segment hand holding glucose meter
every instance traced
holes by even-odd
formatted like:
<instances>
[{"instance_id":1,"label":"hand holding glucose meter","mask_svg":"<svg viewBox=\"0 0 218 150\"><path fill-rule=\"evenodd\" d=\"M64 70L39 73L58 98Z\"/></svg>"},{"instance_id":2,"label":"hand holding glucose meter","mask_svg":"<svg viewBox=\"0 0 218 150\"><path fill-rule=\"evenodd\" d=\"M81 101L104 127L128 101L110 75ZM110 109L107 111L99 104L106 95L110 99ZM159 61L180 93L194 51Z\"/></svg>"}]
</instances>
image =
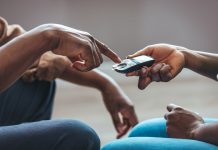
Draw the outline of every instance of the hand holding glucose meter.
<instances>
[{"instance_id":1,"label":"hand holding glucose meter","mask_svg":"<svg viewBox=\"0 0 218 150\"><path fill-rule=\"evenodd\" d=\"M131 72L133 72L139 70L144 66L148 67L152 66L155 60L151 57L143 55L139 56L133 58L125 59L119 64L114 64L112 68L116 71L120 73L126 73L124 74Z\"/></svg>"}]
</instances>

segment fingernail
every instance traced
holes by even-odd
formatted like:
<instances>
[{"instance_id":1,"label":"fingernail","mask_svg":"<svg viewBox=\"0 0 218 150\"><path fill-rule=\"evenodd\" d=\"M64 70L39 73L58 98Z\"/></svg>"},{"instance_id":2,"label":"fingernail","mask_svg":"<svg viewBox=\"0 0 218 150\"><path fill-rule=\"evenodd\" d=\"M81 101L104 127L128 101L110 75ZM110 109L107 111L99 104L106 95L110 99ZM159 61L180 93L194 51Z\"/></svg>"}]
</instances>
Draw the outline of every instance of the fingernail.
<instances>
[{"instance_id":1,"label":"fingernail","mask_svg":"<svg viewBox=\"0 0 218 150\"><path fill-rule=\"evenodd\" d=\"M130 58L132 56L130 55L129 55L125 58Z\"/></svg>"}]
</instances>

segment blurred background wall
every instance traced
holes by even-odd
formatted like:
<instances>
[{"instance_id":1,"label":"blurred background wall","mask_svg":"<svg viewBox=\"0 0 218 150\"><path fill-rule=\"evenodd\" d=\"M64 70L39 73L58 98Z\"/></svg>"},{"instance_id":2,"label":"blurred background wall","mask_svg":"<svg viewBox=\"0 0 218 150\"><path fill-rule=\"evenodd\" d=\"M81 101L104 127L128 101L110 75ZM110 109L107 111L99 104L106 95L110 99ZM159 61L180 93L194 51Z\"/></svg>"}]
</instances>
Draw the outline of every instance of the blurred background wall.
<instances>
[{"instance_id":1,"label":"blurred background wall","mask_svg":"<svg viewBox=\"0 0 218 150\"><path fill-rule=\"evenodd\" d=\"M123 58L127 55L149 44L164 42L183 46L194 49L212 52L218 52L217 48L218 38L218 0L0 0L0 16L6 18L10 24L15 23L22 25L27 30L45 23L57 23L62 24L90 32L93 35L107 44ZM103 64L100 69L113 77L123 89L134 103L140 121L156 117L162 117L166 111L166 105L169 103L175 103L200 113L203 117L218 117L217 107L218 108L217 94L218 85L216 82L196 74L190 71L185 70L175 79L168 83L152 83L146 90L142 91L137 89L137 78L126 78L119 74L112 71L111 68L112 63L108 62ZM58 87L54 109L53 118L69 118L83 120L89 124L97 131L101 138L103 144L113 139L116 134L109 115L103 105L100 92L96 90L67 83L58 80Z\"/></svg>"},{"instance_id":2,"label":"blurred background wall","mask_svg":"<svg viewBox=\"0 0 218 150\"><path fill-rule=\"evenodd\" d=\"M16 23L21 24L24 28L28 30L41 24L50 22L62 24L90 32L92 34L106 43L123 57L149 44L163 42L186 46L192 49L205 50L213 52L217 51L218 28L218 1L216 0L21 0L17 1L13 0L0 0L0 15L6 18L11 23Z\"/></svg>"}]
</instances>

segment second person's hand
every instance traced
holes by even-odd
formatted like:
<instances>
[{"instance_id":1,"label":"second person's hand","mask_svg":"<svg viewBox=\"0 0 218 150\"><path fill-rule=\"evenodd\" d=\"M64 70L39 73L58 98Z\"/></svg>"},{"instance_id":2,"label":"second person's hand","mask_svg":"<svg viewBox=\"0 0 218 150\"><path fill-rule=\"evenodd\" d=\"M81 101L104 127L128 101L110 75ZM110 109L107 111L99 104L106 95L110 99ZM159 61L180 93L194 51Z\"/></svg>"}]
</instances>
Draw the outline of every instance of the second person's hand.
<instances>
[{"instance_id":1,"label":"second person's hand","mask_svg":"<svg viewBox=\"0 0 218 150\"><path fill-rule=\"evenodd\" d=\"M202 117L198 114L194 112L181 107L174 104L169 104L167 107L168 112L164 115L164 117L166 120L166 131L168 135L169 136L173 138L180 138L191 139L195 139L195 133L203 124L204 126L204 121Z\"/></svg>"},{"instance_id":2,"label":"second person's hand","mask_svg":"<svg viewBox=\"0 0 218 150\"><path fill-rule=\"evenodd\" d=\"M140 70L135 72L128 73L127 76L139 76L138 86L140 90L144 89L153 81L159 82L160 81L166 82L172 79L182 70L185 65L185 58L184 54L179 51L187 48L166 44L154 44L156 45L151 45L144 48L145 49L140 50L133 54L128 56L128 58L137 57L135 56L145 55L153 57L155 59L155 63L150 68L144 67Z\"/></svg>"}]
</instances>

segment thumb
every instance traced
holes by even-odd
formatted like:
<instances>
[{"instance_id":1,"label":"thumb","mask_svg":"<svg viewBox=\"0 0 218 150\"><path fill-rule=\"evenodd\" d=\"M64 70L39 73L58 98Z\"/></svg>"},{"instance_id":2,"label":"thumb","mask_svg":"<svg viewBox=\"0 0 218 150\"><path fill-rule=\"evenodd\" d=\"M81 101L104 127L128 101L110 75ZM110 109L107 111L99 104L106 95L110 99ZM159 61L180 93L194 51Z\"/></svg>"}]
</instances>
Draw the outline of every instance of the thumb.
<instances>
[{"instance_id":1,"label":"thumb","mask_svg":"<svg viewBox=\"0 0 218 150\"><path fill-rule=\"evenodd\" d=\"M140 50L138 51L133 54L127 56L127 58L131 58L139 56L144 55L144 54L143 50Z\"/></svg>"},{"instance_id":2,"label":"thumb","mask_svg":"<svg viewBox=\"0 0 218 150\"><path fill-rule=\"evenodd\" d=\"M90 59L86 58L82 58L82 57L83 56L79 55L76 57L68 57L72 63L72 67L77 70L80 71L84 72L85 71L91 70L92 69L91 64L92 64Z\"/></svg>"},{"instance_id":3,"label":"thumb","mask_svg":"<svg viewBox=\"0 0 218 150\"><path fill-rule=\"evenodd\" d=\"M85 62L81 61L77 61L73 63L72 66L74 68L79 71L86 72L84 71L88 71L92 69L93 68L88 68ZM87 69L88 69L89 70L87 70Z\"/></svg>"},{"instance_id":4,"label":"thumb","mask_svg":"<svg viewBox=\"0 0 218 150\"><path fill-rule=\"evenodd\" d=\"M127 58L131 58L136 57L142 55L146 55L150 56L152 52L152 49L150 47L146 47L143 49L138 51L133 54L127 56Z\"/></svg>"},{"instance_id":5,"label":"thumb","mask_svg":"<svg viewBox=\"0 0 218 150\"><path fill-rule=\"evenodd\" d=\"M25 72L22 77L22 80L25 82L32 82L36 80L36 76L37 68L32 68L34 69L30 69Z\"/></svg>"}]
</instances>

